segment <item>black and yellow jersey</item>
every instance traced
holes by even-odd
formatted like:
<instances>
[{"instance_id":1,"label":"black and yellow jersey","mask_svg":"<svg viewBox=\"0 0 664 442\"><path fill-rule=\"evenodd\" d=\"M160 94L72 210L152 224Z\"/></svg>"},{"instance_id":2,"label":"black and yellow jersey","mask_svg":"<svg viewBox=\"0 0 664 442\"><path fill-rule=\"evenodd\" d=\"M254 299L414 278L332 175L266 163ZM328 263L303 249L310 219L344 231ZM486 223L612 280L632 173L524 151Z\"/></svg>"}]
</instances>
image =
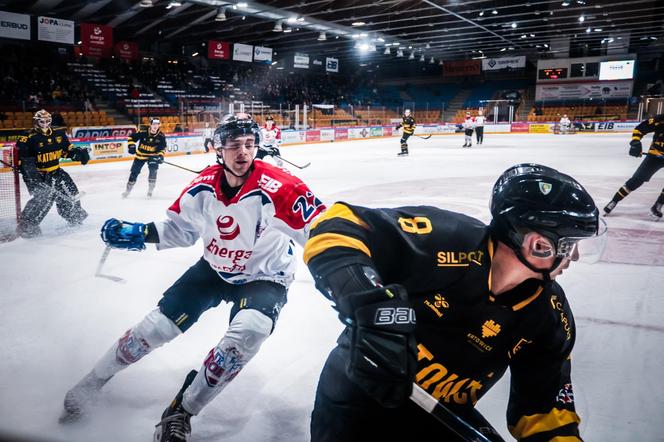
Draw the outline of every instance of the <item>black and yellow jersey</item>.
<instances>
[{"instance_id":1,"label":"black and yellow jersey","mask_svg":"<svg viewBox=\"0 0 664 442\"><path fill-rule=\"evenodd\" d=\"M580 440L570 377L570 355L575 339L574 319L562 288L557 283L531 279L506 292L494 297L490 287L491 264L495 244L486 225L474 218L428 206L372 209L337 202L314 222L304 252L304 258L314 276L351 264L370 265L376 269L384 284L396 283L405 286L417 319L418 364L415 382L449 408L472 407L502 376L509 366L511 373L511 388L507 416L510 431L517 440L550 440L557 436L569 441ZM348 345L347 329L337 342L343 347Z\"/></svg>"},{"instance_id":2,"label":"black and yellow jersey","mask_svg":"<svg viewBox=\"0 0 664 442\"><path fill-rule=\"evenodd\" d=\"M63 128L49 128L45 130L33 128L24 135L18 137L16 144L19 151L19 158L23 161L30 159L34 159L38 171L44 173L52 172L60 168L60 157L67 157L71 150L74 146L69 140Z\"/></svg>"},{"instance_id":3,"label":"black and yellow jersey","mask_svg":"<svg viewBox=\"0 0 664 442\"><path fill-rule=\"evenodd\" d=\"M401 122L399 126L403 128L403 132L406 134L413 134L415 129L416 125L414 118L411 116L404 116L402 119L402 124Z\"/></svg>"},{"instance_id":4,"label":"black and yellow jersey","mask_svg":"<svg viewBox=\"0 0 664 442\"><path fill-rule=\"evenodd\" d=\"M163 157L167 146L165 135L160 130L155 134L149 133L149 130L136 132L129 137L128 142L128 146L131 150L132 146L136 149L135 158L141 160L146 160L150 157L159 156Z\"/></svg>"},{"instance_id":5,"label":"black and yellow jersey","mask_svg":"<svg viewBox=\"0 0 664 442\"><path fill-rule=\"evenodd\" d=\"M632 139L640 141L648 133L654 132L653 139L647 154L658 157L664 158L664 114L660 114L643 121L633 129Z\"/></svg>"}]
</instances>

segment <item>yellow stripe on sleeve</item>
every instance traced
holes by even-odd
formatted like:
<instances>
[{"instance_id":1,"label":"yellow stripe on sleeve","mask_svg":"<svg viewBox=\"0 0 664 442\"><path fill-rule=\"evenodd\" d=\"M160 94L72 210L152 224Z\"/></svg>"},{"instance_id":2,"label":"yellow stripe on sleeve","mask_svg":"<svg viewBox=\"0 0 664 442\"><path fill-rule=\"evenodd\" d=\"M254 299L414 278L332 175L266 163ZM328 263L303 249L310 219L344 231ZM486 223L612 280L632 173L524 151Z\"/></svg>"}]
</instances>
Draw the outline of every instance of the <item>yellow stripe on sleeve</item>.
<instances>
[{"instance_id":1,"label":"yellow stripe on sleeve","mask_svg":"<svg viewBox=\"0 0 664 442\"><path fill-rule=\"evenodd\" d=\"M311 226L311 230L315 229L320 222L334 218L341 218L347 220L364 228L367 229L369 228L367 224L353 213L348 207L344 205L339 203L335 203L313 222Z\"/></svg>"},{"instance_id":2,"label":"yellow stripe on sleeve","mask_svg":"<svg viewBox=\"0 0 664 442\"><path fill-rule=\"evenodd\" d=\"M575 436L557 436L553 438L548 442L580 442L583 441L579 438Z\"/></svg>"},{"instance_id":3,"label":"yellow stripe on sleeve","mask_svg":"<svg viewBox=\"0 0 664 442\"><path fill-rule=\"evenodd\" d=\"M305 245L303 258L306 265L313 258L328 249L335 247L345 247L355 249L361 251L371 258L371 253L367 246L360 240L340 234L334 233L323 233L309 239Z\"/></svg>"},{"instance_id":4,"label":"yellow stripe on sleeve","mask_svg":"<svg viewBox=\"0 0 664 442\"><path fill-rule=\"evenodd\" d=\"M549 413L526 416L521 417L515 426L509 426L510 433L518 440L526 438L536 434L550 431L572 423L580 423L580 418L576 413L568 410L553 408Z\"/></svg>"}]
</instances>

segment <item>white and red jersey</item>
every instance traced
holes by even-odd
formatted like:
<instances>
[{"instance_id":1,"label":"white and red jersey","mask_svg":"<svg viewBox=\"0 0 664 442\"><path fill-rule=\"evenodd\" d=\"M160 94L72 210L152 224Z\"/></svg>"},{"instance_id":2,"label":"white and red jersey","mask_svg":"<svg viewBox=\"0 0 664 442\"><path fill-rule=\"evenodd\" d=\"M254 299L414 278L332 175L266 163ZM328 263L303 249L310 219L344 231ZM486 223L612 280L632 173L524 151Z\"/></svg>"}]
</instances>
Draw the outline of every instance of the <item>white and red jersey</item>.
<instances>
[{"instance_id":1,"label":"white and red jersey","mask_svg":"<svg viewBox=\"0 0 664 442\"><path fill-rule=\"evenodd\" d=\"M474 117L475 127L483 127L485 122L485 117L481 115L476 115L478 116Z\"/></svg>"},{"instance_id":2,"label":"white and red jersey","mask_svg":"<svg viewBox=\"0 0 664 442\"><path fill-rule=\"evenodd\" d=\"M463 129L468 130L473 130L475 127L475 123L472 117L466 117L463 123Z\"/></svg>"},{"instance_id":3,"label":"white and red jersey","mask_svg":"<svg viewBox=\"0 0 664 442\"><path fill-rule=\"evenodd\" d=\"M201 237L204 247L204 258L215 271L227 282L237 284L258 280L268 280L287 286L292 282L296 264L293 247L293 241L303 246L307 238L309 226L313 219L326 208L323 204L300 179L281 169L259 160L255 160L253 170L237 194L229 200L221 190L221 178L224 173L223 166L215 165L207 168L185 188L181 195L167 210L168 219L156 224L159 237L158 249L191 246Z\"/></svg>"},{"instance_id":4,"label":"white and red jersey","mask_svg":"<svg viewBox=\"0 0 664 442\"><path fill-rule=\"evenodd\" d=\"M276 124L272 124L272 126L269 130L266 122L261 129L262 131L262 147L277 147L282 143L281 135L281 131Z\"/></svg>"}]
</instances>

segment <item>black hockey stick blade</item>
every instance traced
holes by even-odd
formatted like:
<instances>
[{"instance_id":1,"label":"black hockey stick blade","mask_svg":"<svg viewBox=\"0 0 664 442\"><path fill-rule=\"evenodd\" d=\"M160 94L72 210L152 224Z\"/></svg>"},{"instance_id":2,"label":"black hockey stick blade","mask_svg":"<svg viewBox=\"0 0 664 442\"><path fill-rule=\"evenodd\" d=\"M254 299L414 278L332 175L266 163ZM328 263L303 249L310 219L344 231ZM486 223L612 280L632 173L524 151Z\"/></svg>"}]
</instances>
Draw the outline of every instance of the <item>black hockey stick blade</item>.
<instances>
[{"instance_id":1,"label":"black hockey stick blade","mask_svg":"<svg viewBox=\"0 0 664 442\"><path fill-rule=\"evenodd\" d=\"M111 246L106 246L102 255L100 259L95 273L95 277L103 278L108 279L115 282L122 283L126 282L124 279L116 276L102 274L101 272L111 250Z\"/></svg>"},{"instance_id":2,"label":"black hockey stick blade","mask_svg":"<svg viewBox=\"0 0 664 442\"><path fill-rule=\"evenodd\" d=\"M428 393L417 384L413 382L413 390L411 394L410 399L423 409L433 416L438 421L459 436L465 442L490 442L488 438L483 435L477 430L460 418Z\"/></svg>"},{"instance_id":3,"label":"black hockey stick blade","mask_svg":"<svg viewBox=\"0 0 664 442\"><path fill-rule=\"evenodd\" d=\"M425 136L414 135L422 139L426 140L430 138L431 138L432 134L429 134Z\"/></svg>"},{"instance_id":4,"label":"black hockey stick blade","mask_svg":"<svg viewBox=\"0 0 664 442\"><path fill-rule=\"evenodd\" d=\"M299 169L303 169L308 167L312 164L309 162L303 165L299 165L287 160L284 158L278 155L275 155L273 156L295 167Z\"/></svg>"},{"instance_id":5,"label":"black hockey stick blade","mask_svg":"<svg viewBox=\"0 0 664 442\"><path fill-rule=\"evenodd\" d=\"M163 163L169 165L185 170L193 173L198 174L202 173L203 170L198 171L181 166L174 163L169 162L164 160Z\"/></svg>"}]
</instances>

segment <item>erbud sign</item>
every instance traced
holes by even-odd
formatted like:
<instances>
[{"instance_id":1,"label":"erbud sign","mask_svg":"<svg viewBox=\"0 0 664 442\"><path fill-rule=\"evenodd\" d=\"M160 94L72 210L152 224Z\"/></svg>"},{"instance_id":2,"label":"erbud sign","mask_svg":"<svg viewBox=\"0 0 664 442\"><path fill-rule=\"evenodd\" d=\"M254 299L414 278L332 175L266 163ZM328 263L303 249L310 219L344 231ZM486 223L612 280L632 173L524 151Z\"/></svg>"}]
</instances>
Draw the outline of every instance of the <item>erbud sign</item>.
<instances>
[{"instance_id":1,"label":"erbud sign","mask_svg":"<svg viewBox=\"0 0 664 442\"><path fill-rule=\"evenodd\" d=\"M30 15L18 14L2 11L0 11L0 37L18 39L29 40L31 39L30 26Z\"/></svg>"}]
</instances>

